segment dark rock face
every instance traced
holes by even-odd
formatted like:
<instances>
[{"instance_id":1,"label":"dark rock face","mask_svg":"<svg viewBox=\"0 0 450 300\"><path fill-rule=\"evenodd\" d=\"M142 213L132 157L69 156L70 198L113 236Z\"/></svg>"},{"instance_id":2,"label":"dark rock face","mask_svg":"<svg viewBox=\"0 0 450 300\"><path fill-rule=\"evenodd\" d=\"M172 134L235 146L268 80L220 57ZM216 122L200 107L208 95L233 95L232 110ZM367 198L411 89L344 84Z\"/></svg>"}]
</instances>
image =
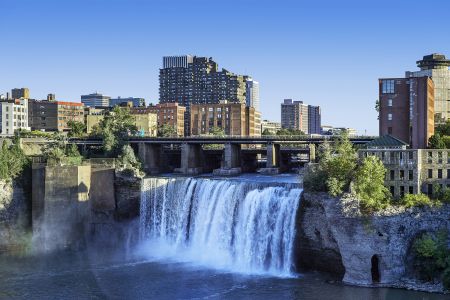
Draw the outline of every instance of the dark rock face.
<instances>
[{"instance_id":1,"label":"dark rock face","mask_svg":"<svg viewBox=\"0 0 450 300\"><path fill-rule=\"evenodd\" d=\"M392 208L370 216L364 216L359 211L359 201L348 196L340 199L332 198L325 193L303 193L300 209L296 248L296 255L299 266L317 269L344 275L343 281L348 284L408 287L413 274L408 274L408 258L410 254L411 245L415 237L422 232L433 232L445 228L450 231L450 205L437 208Z\"/></svg>"},{"instance_id":2,"label":"dark rock face","mask_svg":"<svg viewBox=\"0 0 450 300\"><path fill-rule=\"evenodd\" d=\"M296 264L297 268L302 269L317 270L335 274L342 278L344 275L345 271L338 245L333 235L330 223L326 222L325 217L326 213L324 207L318 202L306 200L303 193L300 203L300 207L297 216L297 226L296 245L294 256L296 259Z\"/></svg>"},{"instance_id":3,"label":"dark rock face","mask_svg":"<svg viewBox=\"0 0 450 300\"><path fill-rule=\"evenodd\" d=\"M29 196L21 180L15 181L0 181L0 252L14 250L22 247L26 244L27 234L30 230L30 223L31 205Z\"/></svg>"},{"instance_id":4,"label":"dark rock face","mask_svg":"<svg viewBox=\"0 0 450 300\"><path fill-rule=\"evenodd\" d=\"M126 174L122 174L121 172L116 172L116 175L114 184L115 188L116 210L116 216L117 220L132 219L139 216L140 207L141 189L141 184L142 179L140 177L130 176Z\"/></svg>"}]
</instances>

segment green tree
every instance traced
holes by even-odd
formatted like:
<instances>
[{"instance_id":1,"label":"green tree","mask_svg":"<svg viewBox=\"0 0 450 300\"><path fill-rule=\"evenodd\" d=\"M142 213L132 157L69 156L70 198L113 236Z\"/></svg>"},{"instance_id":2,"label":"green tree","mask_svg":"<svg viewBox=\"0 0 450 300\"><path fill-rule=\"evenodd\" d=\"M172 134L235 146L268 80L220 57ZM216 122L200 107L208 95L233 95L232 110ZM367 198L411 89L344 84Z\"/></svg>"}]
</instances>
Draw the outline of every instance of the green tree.
<instances>
[{"instance_id":1,"label":"green tree","mask_svg":"<svg viewBox=\"0 0 450 300\"><path fill-rule=\"evenodd\" d=\"M439 132L438 132L429 138L429 148L434 149L447 149L446 144L444 139Z\"/></svg>"},{"instance_id":2,"label":"green tree","mask_svg":"<svg viewBox=\"0 0 450 300\"><path fill-rule=\"evenodd\" d=\"M67 125L69 128L68 136L71 137L79 137L83 136L86 132L86 126L83 122L73 121L71 120L67 122Z\"/></svg>"},{"instance_id":3,"label":"green tree","mask_svg":"<svg viewBox=\"0 0 450 300\"><path fill-rule=\"evenodd\" d=\"M115 106L112 111L108 112L100 122L96 132L103 140L103 149L107 155L115 157L119 155L124 145L127 144L127 140L129 137L137 134L137 128L135 125L135 120L131 114L129 108Z\"/></svg>"},{"instance_id":4,"label":"green tree","mask_svg":"<svg viewBox=\"0 0 450 300\"><path fill-rule=\"evenodd\" d=\"M12 144L8 146L8 142L5 140L3 141L0 153L0 179L6 180L10 180L17 177L22 174L23 170L30 164L30 161L23 151L20 147L19 143L18 138L15 138Z\"/></svg>"},{"instance_id":5,"label":"green tree","mask_svg":"<svg viewBox=\"0 0 450 300\"><path fill-rule=\"evenodd\" d=\"M175 137L177 136L177 132L175 127L171 125L167 124L165 124L158 126L158 128L157 133L158 137Z\"/></svg>"},{"instance_id":6,"label":"green tree","mask_svg":"<svg viewBox=\"0 0 450 300\"><path fill-rule=\"evenodd\" d=\"M349 185L353 177L357 163L357 159L356 152L352 145L346 132L343 132L343 134L339 136L329 157L322 158L322 166L328 177L327 184L330 195L337 196L348 190Z\"/></svg>"},{"instance_id":7,"label":"green tree","mask_svg":"<svg viewBox=\"0 0 450 300\"><path fill-rule=\"evenodd\" d=\"M354 190L361 202L361 207L363 211L368 212L375 211L386 207L389 203L390 194L388 190L384 185L384 181L386 170L381 160L375 156L369 156L364 159L357 169L354 178Z\"/></svg>"},{"instance_id":8,"label":"green tree","mask_svg":"<svg viewBox=\"0 0 450 300\"><path fill-rule=\"evenodd\" d=\"M214 126L209 129L209 133L214 136L224 137L225 135L225 131L220 127Z\"/></svg>"},{"instance_id":9,"label":"green tree","mask_svg":"<svg viewBox=\"0 0 450 300\"><path fill-rule=\"evenodd\" d=\"M269 136L273 135L271 131L270 130L266 128L267 129L263 129L265 130L260 134L263 136Z\"/></svg>"}]
</instances>

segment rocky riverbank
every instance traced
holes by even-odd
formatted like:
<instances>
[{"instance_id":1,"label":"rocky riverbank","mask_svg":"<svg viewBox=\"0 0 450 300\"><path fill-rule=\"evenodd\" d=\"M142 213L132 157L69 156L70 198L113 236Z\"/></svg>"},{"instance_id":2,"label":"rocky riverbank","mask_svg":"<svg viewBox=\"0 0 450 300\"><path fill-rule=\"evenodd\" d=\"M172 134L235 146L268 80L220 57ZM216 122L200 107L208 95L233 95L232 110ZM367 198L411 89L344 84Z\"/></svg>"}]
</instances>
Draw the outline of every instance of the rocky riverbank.
<instances>
[{"instance_id":1,"label":"rocky riverbank","mask_svg":"<svg viewBox=\"0 0 450 300\"><path fill-rule=\"evenodd\" d=\"M423 232L434 232L445 228L450 231L450 206L446 205L438 208L403 208L393 207L369 216L361 214L358 201L352 197L334 198L325 193L311 193L305 192L302 196L299 212L297 216L297 245L296 249L297 265L301 267L335 273L343 278L343 283L355 285L381 287L396 287L434 292L444 292L441 283L434 284L424 283L415 280L411 265L411 246L414 239Z\"/></svg>"}]
</instances>

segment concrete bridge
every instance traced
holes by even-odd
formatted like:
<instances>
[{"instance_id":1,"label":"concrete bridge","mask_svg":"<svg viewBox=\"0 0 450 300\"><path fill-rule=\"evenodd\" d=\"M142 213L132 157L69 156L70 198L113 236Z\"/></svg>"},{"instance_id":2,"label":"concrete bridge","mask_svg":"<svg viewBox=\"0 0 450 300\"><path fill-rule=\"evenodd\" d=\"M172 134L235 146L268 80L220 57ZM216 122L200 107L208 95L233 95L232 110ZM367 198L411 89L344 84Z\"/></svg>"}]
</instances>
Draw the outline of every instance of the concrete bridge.
<instances>
[{"instance_id":1,"label":"concrete bridge","mask_svg":"<svg viewBox=\"0 0 450 300\"><path fill-rule=\"evenodd\" d=\"M227 137L208 136L204 137L186 137L182 138L172 137L163 137L145 138L133 137L128 140L143 164L144 170L151 175L168 172L174 172L189 175L195 175L212 172L216 175L234 175L244 172L254 172L259 169L261 173L270 174L276 174L308 162L316 160L316 146L327 141L334 142L331 137L266 136L260 137ZM69 143L74 143L84 148L102 145L102 139L70 139ZM370 137L350 138L353 144L364 144L374 139Z\"/></svg>"}]
</instances>

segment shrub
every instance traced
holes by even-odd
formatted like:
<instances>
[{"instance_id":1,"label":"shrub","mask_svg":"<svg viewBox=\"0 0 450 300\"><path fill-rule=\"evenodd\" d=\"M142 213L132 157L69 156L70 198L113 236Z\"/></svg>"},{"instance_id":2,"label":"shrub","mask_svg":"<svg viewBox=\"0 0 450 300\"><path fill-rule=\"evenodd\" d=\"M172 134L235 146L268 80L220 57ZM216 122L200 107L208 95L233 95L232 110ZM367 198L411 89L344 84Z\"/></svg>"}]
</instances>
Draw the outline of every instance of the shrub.
<instances>
[{"instance_id":1,"label":"shrub","mask_svg":"<svg viewBox=\"0 0 450 300\"><path fill-rule=\"evenodd\" d=\"M449 267L449 250L447 247L447 238L448 234L446 230L441 230L435 234L427 233L422 234L421 236L414 241L413 246L415 257L414 265L421 279L430 281L439 277L444 270Z\"/></svg>"},{"instance_id":2,"label":"shrub","mask_svg":"<svg viewBox=\"0 0 450 300\"><path fill-rule=\"evenodd\" d=\"M307 167L307 168L305 173L303 177L303 186L305 190L317 192L322 192L327 191L327 186L326 184L327 180L327 176L325 172L321 167L320 165L316 164L312 164Z\"/></svg>"},{"instance_id":3,"label":"shrub","mask_svg":"<svg viewBox=\"0 0 450 300\"><path fill-rule=\"evenodd\" d=\"M435 203L425 194L419 193L421 194L405 194L405 195L399 202L399 204L408 208L417 206L422 207L427 206L431 206Z\"/></svg>"},{"instance_id":4,"label":"shrub","mask_svg":"<svg viewBox=\"0 0 450 300\"><path fill-rule=\"evenodd\" d=\"M18 177L30 163L30 160L26 156L20 147L17 139L9 147L6 140L4 140L1 148L0 155L0 179L9 180Z\"/></svg>"},{"instance_id":5,"label":"shrub","mask_svg":"<svg viewBox=\"0 0 450 300\"><path fill-rule=\"evenodd\" d=\"M356 194L360 200L362 210L366 212L376 211L384 208L388 206L390 197L390 193L384 184L384 181L386 170L381 160L375 156L370 156L365 158L356 171L354 181L354 189Z\"/></svg>"},{"instance_id":6,"label":"shrub","mask_svg":"<svg viewBox=\"0 0 450 300\"><path fill-rule=\"evenodd\" d=\"M130 145L126 145L122 147L122 152L118 159L118 163L119 169L123 171L127 171L140 173L142 167L140 162L136 157L133 150Z\"/></svg>"}]
</instances>

